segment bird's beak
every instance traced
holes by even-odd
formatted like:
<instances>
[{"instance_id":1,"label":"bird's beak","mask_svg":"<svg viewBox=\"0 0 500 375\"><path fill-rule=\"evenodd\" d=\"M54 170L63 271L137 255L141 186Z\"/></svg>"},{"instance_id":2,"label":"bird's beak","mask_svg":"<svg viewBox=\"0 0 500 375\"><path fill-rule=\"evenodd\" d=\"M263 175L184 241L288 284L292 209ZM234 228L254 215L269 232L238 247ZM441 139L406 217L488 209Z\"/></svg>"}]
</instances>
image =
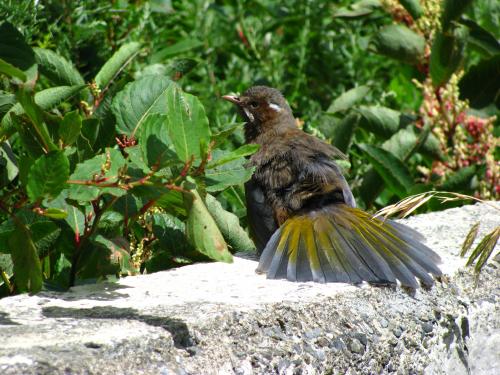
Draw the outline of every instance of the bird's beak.
<instances>
[{"instance_id":1,"label":"bird's beak","mask_svg":"<svg viewBox=\"0 0 500 375\"><path fill-rule=\"evenodd\" d=\"M240 105L241 103L241 101L239 97L235 95L226 95L222 96L222 99L229 101L237 105Z\"/></svg>"}]
</instances>

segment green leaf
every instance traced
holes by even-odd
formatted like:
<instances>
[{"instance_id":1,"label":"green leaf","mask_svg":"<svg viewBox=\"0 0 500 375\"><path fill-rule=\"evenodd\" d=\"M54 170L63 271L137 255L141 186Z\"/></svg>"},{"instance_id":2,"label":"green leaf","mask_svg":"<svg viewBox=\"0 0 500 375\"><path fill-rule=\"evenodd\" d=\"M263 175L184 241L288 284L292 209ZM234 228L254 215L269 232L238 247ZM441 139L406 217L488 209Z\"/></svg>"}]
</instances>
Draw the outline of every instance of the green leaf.
<instances>
[{"instance_id":1,"label":"green leaf","mask_svg":"<svg viewBox=\"0 0 500 375\"><path fill-rule=\"evenodd\" d=\"M411 30L405 26L397 24L393 24L384 27L379 30L378 34L374 37L373 42L377 53L405 62L413 64L417 63L422 60L424 55L425 43L424 37Z\"/></svg>"},{"instance_id":2,"label":"green leaf","mask_svg":"<svg viewBox=\"0 0 500 375\"><path fill-rule=\"evenodd\" d=\"M189 39L185 39L165 48L159 50L152 55L151 59L151 63L156 63L163 62L169 58L202 46L203 44L202 42L196 39L191 38Z\"/></svg>"},{"instance_id":3,"label":"green leaf","mask_svg":"<svg viewBox=\"0 0 500 375\"><path fill-rule=\"evenodd\" d=\"M27 78L24 72L7 62L0 58L0 74L4 74L10 77L19 79L22 81L26 81Z\"/></svg>"},{"instance_id":4,"label":"green leaf","mask_svg":"<svg viewBox=\"0 0 500 375\"><path fill-rule=\"evenodd\" d=\"M61 151L53 151L38 158L31 167L28 174L28 183L26 189L31 202L34 202L43 197L55 198L65 187L69 176L69 161L65 154Z\"/></svg>"},{"instance_id":5,"label":"green leaf","mask_svg":"<svg viewBox=\"0 0 500 375\"><path fill-rule=\"evenodd\" d=\"M62 86L50 88L36 93L34 97L35 103L43 110L49 110L56 106L62 102L67 100L87 86L83 85L80 85L78 86ZM20 103L16 103L3 118L0 124L0 141L12 135L15 130L12 123L11 114L19 115L24 113L24 109Z\"/></svg>"},{"instance_id":6,"label":"green leaf","mask_svg":"<svg viewBox=\"0 0 500 375\"><path fill-rule=\"evenodd\" d=\"M440 185L440 190L447 191L459 192L464 191L471 191L471 180L475 177L476 173L476 166L472 165L461 169L447 176L445 181Z\"/></svg>"},{"instance_id":7,"label":"green leaf","mask_svg":"<svg viewBox=\"0 0 500 375\"><path fill-rule=\"evenodd\" d=\"M29 229L18 219L14 220L15 229L9 239L9 245L14 266L14 272L16 288L20 292L30 292L35 293L41 290L42 286L42 274L41 265L38 257L37 250L34 243Z\"/></svg>"},{"instance_id":8,"label":"green leaf","mask_svg":"<svg viewBox=\"0 0 500 375\"><path fill-rule=\"evenodd\" d=\"M117 237L109 239L101 235L97 235L94 241L104 246L111 251L109 259L110 263L118 265L120 274L129 276L137 274L139 271L134 265L130 256L129 251L130 246L127 240L122 237Z\"/></svg>"},{"instance_id":9,"label":"green leaf","mask_svg":"<svg viewBox=\"0 0 500 375\"><path fill-rule=\"evenodd\" d=\"M389 152L379 147L366 144L360 144L359 146L364 152L371 164L380 176L382 177L386 184L388 189L401 198L405 197L408 191L414 183L412 178L405 164L395 156Z\"/></svg>"},{"instance_id":10,"label":"green leaf","mask_svg":"<svg viewBox=\"0 0 500 375\"><path fill-rule=\"evenodd\" d=\"M9 93L2 91L0 91L0 118L4 114L8 112L16 103L16 99L14 94Z\"/></svg>"},{"instance_id":11,"label":"green leaf","mask_svg":"<svg viewBox=\"0 0 500 375\"><path fill-rule=\"evenodd\" d=\"M73 65L63 57L50 50L41 48L34 48L36 61L40 68L41 73L44 75L57 85L69 85L67 86L82 85L86 83L83 78Z\"/></svg>"},{"instance_id":12,"label":"green leaf","mask_svg":"<svg viewBox=\"0 0 500 375\"><path fill-rule=\"evenodd\" d=\"M100 195L106 193L116 196L124 195L126 191L116 187L100 187L92 185L85 185L86 181L92 182L96 178L102 181L102 184L109 184L117 182L119 177L119 173L126 164L126 162L119 150L107 148L105 152L94 157L82 163L77 164L74 172L69 179L70 186L68 190L68 198L80 201L89 201L94 200Z\"/></svg>"},{"instance_id":13,"label":"green leaf","mask_svg":"<svg viewBox=\"0 0 500 375\"><path fill-rule=\"evenodd\" d=\"M46 217L58 220L65 219L68 217L68 213L66 211L56 208L47 208L47 209L43 211L42 215Z\"/></svg>"},{"instance_id":14,"label":"green leaf","mask_svg":"<svg viewBox=\"0 0 500 375\"><path fill-rule=\"evenodd\" d=\"M408 11L414 20L416 20L422 16L423 12L421 5L419 0L399 0L400 4Z\"/></svg>"},{"instance_id":15,"label":"green leaf","mask_svg":"<svg viewBox=\"0 0 500 375\"><path fill-rule=\"evenodd\" d=\"M358 126L360 120L360 116L356 113L349 113L340 121L336 124L332 124L329 128L325 129L322 126L322 130L327 137L331 139L331 144L343 153L347 153L352 142L353 137L355 131Z\"/></svg>"},{"instance_id":16,"label":"green leaf","mask_svg":"<svg viewBox=\"0 0 500 375\"><path fill-rule=\"evenodd\" d=\"M165 74L173 80L176 81L180 79L192 70L198 65L198 61L191 59L176 59L171 62L165 69Z\"/></svg>"},{"instance_id":17,"label":"green leaf","mask_svg":"<svg viewBox=\"0 0 500 375\"><path fill-rule=\"evenodd\" d=\"M444 0L443 8L441 15L441 26L443 31L447 31L453 21L458 19L465 10L472 2L472 0Z\"/></svg>"},{"instance_id":18,"label":"green leaf","mask_svg":"<svg viewBox=\"0 0 500 375\"><path fill-rule=\"evenodd\" d=\"M187 255L194 250L190 243L189 243L185 233L185 224L179 219L171 214L161 213L153 213L153 232L160 243L162 248L169 251L173 255Z\"/></svg>"},{"instance_id":19,"label":"green leaf","mask_svg":"<svg viewBox=\"0 0 500 375\"><path fill-rule=\"evenodd\" d=\"M460 98L469 100L471 107L476 108L482 108L494 102L497 106L500 106L500 54L490 59L481 61L476 65L470 68L468 72L463 77L459 83L460 94Z\"/></svg>"},{"instance_id":20,"label":"green leaf","mask_svg":"<svg viewBox=\"0 0 500 375\"><path fill-rule=\"evenodd\" d=\"M327 114L331 114L344 111L349 109L357 103L366 97L366 96L370 91L370 86L362 85L349 90L340 95L339 97L334 100L327 110Z\"/></svg>"},{"instance_id":21,"label":"green leaf","mask_svg":"<svg viewBox=\"0 0 500 375\"><path fill-rule=\"evenodd\" d=\"M446 83L454 72L461 66L465 53L468 33L466 27L457 27L451 32L439 33L435 36L431 51L430 64L429 68L434 87L438 87Z\"/></svg>"},{"instance_id":22,"label":"green leaf","mask_svg":"<svg viewBox=\"0 0 500 375\"><path fill-rule=\"evenodd\" d=\"M0 35L2 36L0 40L0 59L23 71L26 74L29 81L35 81L37 73L35 57L32 49L26 42L23 36L13 25L8 22L3 22L0 26ZM24 81L27 79L21 79Z\"/></svg>"},{"instance_id":23,"label":"green leaf","mask_svg":"<svg viewBox=\"0 0 500 375\"><path fill-rule=\"evenodd\" d=\"M238 123L228 126L217 133L212 135L212 140L216 145L220 145L221 144L232 134L239 129L243 127L245 123Z\"/></svg>"},{"instance_id":24,"label":"green leaf","mask_svg":"<svg viewBox=\"0 0 500 375\"><path fill-rule=\"evenodd\" d=\"M205 188L209 192L214 192L223 190L232 185L237 185L245 182L253 175L253 168L246 168L244 159L239 158L225 164L209 169L207 169L205 174L207 187ZM212 154L212 162L216 164L218 160L223 158L231 152L218 150L214 150Z\"/></svg>"},{"instance_id":25,"label":"green leaf","mask_svg":"<svg viewBox=\"0 0 500 375\"><path fill-rule=\"evenodd\" d=\"M411 118L404 115L399 112L386 107L376 106L361 106L357 111L361 114L362 118L358 125L365 128L366 130L382 137L387 138L391 136L399 130L399 128L403 127L412 122Z\"/></svg>"},{"instance_id":26,"label":"green leaf","mask_svg":"<svg viewBox=\"0 0 500 375\"><path fill-rule=\"evenodd\" d=\"M117 131L133 137L148 115L153 114L165 114L167 110L166 105L165 93L173 83L170 79L160 76L147 76L126 85L124 89L117 94L112 103L112 110L116 117L117 121Z\"/></svg>"},{"instance_id":27,"label":"green leaf","mask_svg":"<svg viewBox=\"0 0 500 375\"><path fill-rule=\"evenodd\" d=\"M193 156L197 159L201 159L205 151L202 149L209 144L210 138L210 130L204 108L198 98L192 95L185 93L176 85L172 85L167 88L166 95L166 103L168 131L178 156L181 161L188 161Z\"/></svg>"},{"instance_id":28,"label":"green leaf","mask_svg":"<svg viewBox=\"0 0 500 375\"><path fill-rule=\"evenodd\" d=\"M232 263L232 256L228 249L225 241L213 218L208 211L202 199L196 190L191 190L192 196L185 195L185 200L188 212L188 218L186 224L186 234L192 245L201 253L212 259L229 263Z\"/></svg>"},{"instance_id":29,"label":"green leaf","mask_svg":"<svg viewBox=\"0 0 500 375\"><path fill-rule=\"evenodd\" d=\"M118 51L114 53L112 57L105 63L96 76L94 80L100 89L103 90L107 88L115 77L126 67L139 52L140 48L140 44L135 42L130 42L120 47Z\"/></svg>"},{"instance_id":30,"label":"green leaf","mask_svg":"<svg viewBox=\"0 0 500 375\"><path fill-rule=\"evenodd\" d=\"M82 119L77 110L70 112L66 113L61 124L58 129L59 137L62 141L65 146L70 145L74 143L78 138L80 134L82 126Z\"/></svg>"},{"instance_id":31,"label":"green leaf","mask_svg":"<svg viewBox=\"0 0 500 375\"><path fill-rule=\"evenodd\" d=\"M208 193L206 196L206 206L228 244L231 246L234 251L242 251L246 252L251 251L255 251L255 246L245 230L241 227L237 216L223 209L221 205L217 199Z\"/></svg>"},{"instance_id":32,"label":"green leaf","mask_svg":"<svg viewBox=\"0 0 500 375\"><path fill-rule=\"evenodd\" d=\"M1 187L9 183L16 178L19 173L19 169L17 165L17 159L10 146L9 142L5 142L0 144L0 187Z\"/></svg>"},{"instance_id":33,"label":"green leaf","mask_svg":"<svg viewBox=\"0 0 500 375\"><path fill-rule=\"evenodd\" d=\"M147 116L137 133L137 137L142 153L143 159L149 167L157 171L158 170L179 161L178 160L172 142L169 137L168 133L167 116L159 114L152 114Z\"/></svg>"},{"instance_id":34,"label":"green leaf","mask_svg":"<svg viewBox=\"0 0 500 375\"><path fill-rule=\"evenodd\" d=\"M500 54L500 43L495 37L495 36L479 25L475 22L471 20L465 19L461 19L459 23L466 25L469 30L469 43L477 48L486 58L490 58Z\"/></svg>"},{"instance_id":35,"label":"green leaf","mask_svg":"<svg viewBox=\"0 0 500 375\"><path fill-rule=\"evenodd\" d=\"M333 17L340 18L356 18L365 16L371 14L377 8L381 6L380 1L378 0L363 0L356 2L347 7L343 7L336 9L333 14Z\"/></svg>"},{"instance_id":36,"label":"green leaf","mask_svg":"<svg viewBox=\"0 0 500 375\"><path fill-rule=\"evenodd\" d=\"M210 169L230 162L253 154L260 149L260 145L254 144L247 144L242 146L237 149L224 154L224 155L215 160L208 163L207 168Z\"/></svg>"}]
</instances>

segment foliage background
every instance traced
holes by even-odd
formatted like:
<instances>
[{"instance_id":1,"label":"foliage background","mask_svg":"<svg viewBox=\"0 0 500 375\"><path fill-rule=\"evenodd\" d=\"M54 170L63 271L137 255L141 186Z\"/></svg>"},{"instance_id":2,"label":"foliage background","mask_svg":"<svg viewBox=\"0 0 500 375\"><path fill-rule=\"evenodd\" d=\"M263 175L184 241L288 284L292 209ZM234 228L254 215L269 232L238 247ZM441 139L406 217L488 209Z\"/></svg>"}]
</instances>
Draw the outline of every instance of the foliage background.
<instances>
[{"instance_id":1,"label":"foliage background","mask_svg":"<svg viewBox=\"0 0 500 375\"><path fill-rule=\"evenodd\" d=\"M302 129L330 141L350 156L345 170L360 206L374 210L412 194L438 189L476 195L480 198L497 199L499 195L498 137L500 130L498 119L500 76L499 70L500 6L495 0L456 1L421 0L305 1L291 0L278 2L262 0L176 1L161 0L115 1L84 0L68 1L7 1L0 2L0 18L13 24L22 34L28 45L55 51L73 64L88 84L92 82L105 62L126 43L140 42L140 52L113 83L109 94L114 96L128 83L152 74L173 76L185 92L195 95L203 104L213 135L240 121L231 105L219 99L222 94L242 91L254 84L266 84L280 89L288 99ZM127 233L129 244L123 247L141 272L149 261L151 271L198 259L183 254L183 260L164 253L151 264L159 247L169 247L154 236L150 217L139 218L137 232ZM244 197L241 183L213 193L223 208L235 214L245 227ZM85 114L84 96L64 101L51 112L61 117L74 110ZM219 152L235 150L243 145L242 129L238 129L217 145ZM53 81L43 70L36 83L36 92L55 86ZM47 286L66 287L61 275L43 277ZM108 273L125 274L123 267L96 274L81 275L81 279L97 279ZM2 185L2 199L20 183L14 180ZM16 86L5 78L0 84L3 93L12 92ZM430 201L419 210L435 210L447 207ZM13 286L7 291L5 280L13 278L13 271L4 275L3 294L17 291ZM53 240L43 255L37 248L41 261L58 240ZM443 46L435 46L436 35L447 39ZM22 154L23 146L13 142L15 155ZM186 221L185 217L173 215L172 219ZM442 14L447 7L453 10L447 16ZM150 215L164 215L164 208ZM449 15L449 26L442 22ZM205 183L197 179L199 189ZM1 214L5 224L8 215ZM108 246L103 239L99 245Z\"/></svg>"}]
</instances>

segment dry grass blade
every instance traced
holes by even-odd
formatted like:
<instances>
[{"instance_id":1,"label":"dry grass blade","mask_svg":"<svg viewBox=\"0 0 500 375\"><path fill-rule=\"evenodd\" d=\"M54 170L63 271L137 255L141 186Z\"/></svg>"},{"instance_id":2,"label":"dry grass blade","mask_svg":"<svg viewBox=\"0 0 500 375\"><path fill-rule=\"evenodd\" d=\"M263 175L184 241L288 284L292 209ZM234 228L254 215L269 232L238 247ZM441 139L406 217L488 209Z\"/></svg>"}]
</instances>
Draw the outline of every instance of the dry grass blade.
<instances>
[{"instance_id":1,"label":"dry grass blade","mask_svg":"<svg viewBox=\"0 0 500 375\"><path fill-rule=\"evenodd\" d=\"M475 273L479 273L491 255L497 243L500 236L500 226L494 229L491 233L486 236L483 240L487 240L482 250L479 258L476 264L475 269Z\"/></svg>"},{"instance_id":2,"label":"dry grass blade","mask_svg":"<svg viewBox=\"0 0 500 375\"><path fill-rule=\"evenodd\" d=\"M499 226L485 236L474 250L467 261L466 265L469 266L479 257L479 258L474 271L479 272L491 254L497 242L500 235L500 226Z\"/></svg>"},{"instance_id":3,"label":"dry grass blade","mask_svg":"<svg viewBox=\"0 0 500 375\"><path fill-rule=\"evenodd\" d=\"M473 243L477 236L480 223L481 222L476 222L471 228L465 239L464 244L463 242L462 248L460 254L461 258L462 256L463 258L470 249Z\"/></svg>"}]
</instances>

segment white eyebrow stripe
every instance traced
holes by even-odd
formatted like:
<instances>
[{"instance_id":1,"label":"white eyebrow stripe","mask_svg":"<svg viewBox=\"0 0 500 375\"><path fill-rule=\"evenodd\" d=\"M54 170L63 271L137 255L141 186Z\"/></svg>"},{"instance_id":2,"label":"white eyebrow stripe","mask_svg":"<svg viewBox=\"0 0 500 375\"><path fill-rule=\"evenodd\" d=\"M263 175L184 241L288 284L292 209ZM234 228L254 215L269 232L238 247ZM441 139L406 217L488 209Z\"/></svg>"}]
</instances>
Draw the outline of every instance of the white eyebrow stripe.
<instances>
[{"instance_id":1,"label":"white eyebrow stripe","mask_svg":"<svg viewBox=\"0 0 500 375\"><path fill-rule=\"evenodd\" d=\"M270 103L269 106L272 109L277 112L279 112L283 109L280 106L274 103Z\"/></svg>"}]
</instances>

